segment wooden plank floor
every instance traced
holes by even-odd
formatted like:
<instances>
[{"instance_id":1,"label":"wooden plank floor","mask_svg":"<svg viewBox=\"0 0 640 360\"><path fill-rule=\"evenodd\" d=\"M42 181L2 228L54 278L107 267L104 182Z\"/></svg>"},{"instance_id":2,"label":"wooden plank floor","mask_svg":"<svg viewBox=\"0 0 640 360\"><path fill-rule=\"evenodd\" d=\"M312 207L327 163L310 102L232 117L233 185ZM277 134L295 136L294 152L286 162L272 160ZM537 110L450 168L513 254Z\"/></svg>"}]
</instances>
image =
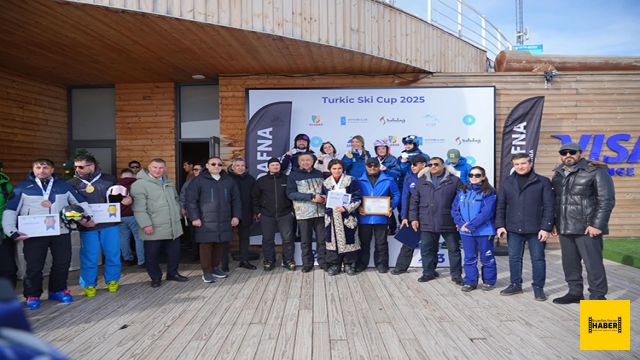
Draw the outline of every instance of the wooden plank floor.
<instances>
[{"instance_id":1,"label":"wooden plank floor","mask_svg":"<svg viewBox=\"0 0 640 360\"><path fill-rule=\"evenodd\" d=\"M137 268L124 275L120 291L113 295L100 288L96 298L88 299L80 294L80 287L72 287L76 301L69 306L45 301L42 309L29 314L36 333L75 359L395 359L640 359L640 270L606 261L611 299L631 299L632 352L579 352L579 305L558 305L534 301L530 286L530 262L525 258L525 294L502 298L498 293L509 281L507 257L498 257L498 286L494 291L464 293L448 279L448 270L443 269L439 280L418 284L419 268L397 277L369 270L356 276L341 275L330 277L317 268L313 273L289 272L281 268L270 272L234 269L230 277L212 284L202 283L197 265L184 265L180 271L191 279L186 283L165 282L159 289L150 289L147 274ZM551 299L564 294L567 288L563 280L559 250L547 251L547 294Z\"/></svg>"}]
</instances>

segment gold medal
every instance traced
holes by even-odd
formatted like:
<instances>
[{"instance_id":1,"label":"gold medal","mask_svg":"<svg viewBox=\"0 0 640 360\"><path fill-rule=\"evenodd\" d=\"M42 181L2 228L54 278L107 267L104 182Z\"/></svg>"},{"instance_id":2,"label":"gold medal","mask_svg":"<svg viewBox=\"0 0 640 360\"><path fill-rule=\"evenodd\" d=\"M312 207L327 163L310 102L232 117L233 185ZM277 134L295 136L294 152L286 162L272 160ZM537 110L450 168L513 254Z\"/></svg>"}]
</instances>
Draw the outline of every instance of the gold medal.
<instances>
[{"instance_id":1,"label":"gold medal","mask_svg":"<svg viewBox=\"0 0 640 360\"><path fill-rule=\"evenodd\" d=\"M41 205L45 208L47 208L51 207L52 203L49 200L45 200L41 202Z\"/></svg>"},{"instance_id":2,"label":"gold medal","mask_svg":"<svg viewBox=\"0 0 640 360\"><path fill-rule=\"evenodd\" d=\"M91 193L96 189L90 184L89 183L86 187L85 191L88 193Z\"/></svg>"}]
</instances>

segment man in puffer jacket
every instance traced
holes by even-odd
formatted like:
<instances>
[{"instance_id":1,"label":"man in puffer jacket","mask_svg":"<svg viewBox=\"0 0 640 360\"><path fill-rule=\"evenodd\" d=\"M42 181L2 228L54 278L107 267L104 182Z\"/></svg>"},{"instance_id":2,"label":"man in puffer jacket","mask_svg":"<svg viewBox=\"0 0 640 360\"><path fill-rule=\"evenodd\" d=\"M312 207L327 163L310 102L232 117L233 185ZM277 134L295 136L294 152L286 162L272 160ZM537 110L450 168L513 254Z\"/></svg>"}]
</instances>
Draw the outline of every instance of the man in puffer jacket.
<instances>
[{"instance_id":1,"label":"man in puffer jacket","mask_svg":"<svg viewBox=\"0 0 640 360\"><path fill-rule=\"evenodd\" d=\"M361 248L356 265L356 271L365 271L369 264L371 244L372 239L375 239L374 262L376 268L379 273L386 273L388 269L389 256L388 252L387 231L387 227L389 223L389 218L392 214L393 209L397 206L400 200L400 193L396 184L395 180L380 171L380 165L376 158L370 158L366 164L366 173L358 179L364 204L366 197L376 196L377 197L390 197L390 207L386 215L366 215L363 208L361 206L358 221L358 233L361 243Z\"/></svg>"},{"instance_id":2,"label":"man in puffer jacket","mask_svg":"<svg viewBox=\"0 0 640 360\"><path fill-rule=\"evenodd\" d=\"M179 274L178 269L180 257L180 237L183 233L181 223L180 207L175 185L166 175L166 162L161 158L152 159L147 169L139 172L136 176L137 180L131 185L131 194L133 198L133 213L140 229L140 235L144 243L144 249L146 269L151 279L151 287L156 288L161 286L163 273L160 268L159 261L159 254L162 249L167 255L167 269L166 280L182 282L188 281L188 278Z\"/></svg>"},{"instance_id":3,"label":"man in puffer jacket","mask_svg":"<svg viewBox=\"0 0 640 360\"><path fill-rule=\"evenodd\" d=\"M555 221L557 232L560 236L563 269L570 291L564 296L554 299L553 302L558 304L579 303L583 298L582 259L584 261L588 276L590 300L605 300L608 291L607 280L603 260L603 235L608 234L608 224L611 213L615 205L615 194L614 185L605 164L588 161L582 157L582 150L577 143L567 143L562 145L559 152L562 164L556 168L551 182L555 197Z\"/></svg>"}]
</instances>

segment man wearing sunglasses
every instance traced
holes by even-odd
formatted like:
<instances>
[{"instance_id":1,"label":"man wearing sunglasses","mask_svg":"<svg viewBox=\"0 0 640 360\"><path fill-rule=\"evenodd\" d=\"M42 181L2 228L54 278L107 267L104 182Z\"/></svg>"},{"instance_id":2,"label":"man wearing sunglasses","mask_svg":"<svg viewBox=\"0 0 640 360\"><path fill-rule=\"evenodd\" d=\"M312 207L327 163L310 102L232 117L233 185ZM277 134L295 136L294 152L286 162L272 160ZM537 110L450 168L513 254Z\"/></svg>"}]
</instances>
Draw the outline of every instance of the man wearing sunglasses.
<instances>
[{"instance_id":1,"label":"man wearing sunglasses","mask_svg":"<svg viewBox=\"0 0 640 360\"><path fill-rule=\"evenodd\" d=\"M418 180L409 205L409 218L412 228L416 231L421 231L420 237L423 274L417 281L422 282L433 280L439 276L437 272L439 240L440 236L445 239L449 256L451 280L458 285L463 285L460 243L460 237L451 213L451 207L457 192L462 186L460 179L453 174L455 170L450 167L445 167L443 158L433 157L428 161L427 168L418 173Z\"/></svg>"},{"instance_id":2,"label":"man wearing sunglasses","mask_svg":"<svg viewBox=\"0 0 640 360\"><path fill-rule=\"evenodd\" d=\"M129 162L128 167L133 173L135 176L141 169L141 165L139 161L135 160Z\"/></svg>"},{"instance_id":3,"label":"man wearing sunglasses","mask_svg":"<svg viewBox=\"0 0 640 360\"><path fill-rule=\"evenodd\" d=\"M608 222L615 203L615 192L613 182L605 164L584 159L580 145L573 143L566 143L561 146L559 153L562 164L555 169L552 181L552 187L555 194L555 226L554 233L560 234L560 241L564 274L569 287L568 293L552 301L557 304L579 303L583 298L583 282L581 261L584 261L587 272L590 296L590 300L605 300L608 288L602 253L603 245L603 235L608 234Z\"/></svg>"}]
</instances>

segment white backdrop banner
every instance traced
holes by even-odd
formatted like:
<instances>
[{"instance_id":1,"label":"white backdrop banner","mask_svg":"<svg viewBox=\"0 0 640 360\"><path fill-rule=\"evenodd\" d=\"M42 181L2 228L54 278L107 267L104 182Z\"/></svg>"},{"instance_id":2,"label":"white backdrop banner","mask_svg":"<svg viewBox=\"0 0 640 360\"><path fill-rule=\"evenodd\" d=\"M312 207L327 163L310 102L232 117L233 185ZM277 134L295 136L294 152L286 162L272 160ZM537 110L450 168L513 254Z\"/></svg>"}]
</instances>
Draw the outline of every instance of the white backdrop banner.
<instances>
[{"instance_id":1,"label":"white backdrop banner","mask_svg":"<svg viewBox=\"0 0 640 360\"><path fill-rule=\"evenodd\" d=\"M420 148L429 155L445 158L448 149L457 148L471 165L479 165L485 167L489 179L494 179L495 157L495 87L461 87L439 88L397 87L393 88L302 89L262 89L248 90L248 120L261 108L270 104L285 101L292 103L290 137L290 148L297 133L307 133L311 139L311 148L317 153L322 142L331 141L341 155L349 149L349 139L356 134L365 137L365 147L373 153L372 144L377 140L383 140L390 146L392 155L397 157L403 149L401 138L407 135L417 135ZM249 152L258 150L247 148ZM278 134L274 128L274 137ZM260 164L248 164L255 167Z\"/></svg>"},{"instance_id":2,"label":"white backdrop banner","mask_svg":"<svg viewBox=\"0 0 640 360\"><path fill-rule=\"evenodd\" d=\"M421 150L431 156L437 156L445 159L448 149L457 148L470 165L479 165L485 168L489 179L495 179L495 87L447 87L431 88L409 87L388 88L297 89L248 89L248 121L261 109L277 102L291 102L290 132L274 129L265 135L276 137L286 132L289 137L289 148L293 147L293 138L300 133L308 134L311 139L311 148L318 154L321 143L328 141L333 142L341 157L350 147L350 137L361 134L365 140L365 148L373 154L372 144L377 140L382 140L390 146L392 156L399 156L403 148L401 138L408 135L417 135ZM284 155L268 153L272 139L262 139L255 148L248 144L246 151L252 154L256 152L256 163L249 163L251 174L262 172L269 157ZM394 266L401 244L390 235L389 240L390 265ZM448 266L447 250L440 249L438 257L439 266ZM421 266L419 249L416 249L411 266ZM256 245L261 244L261 236L252 236L251 243ZM300 264L299 243L296 243L296 262Z\"/></svg>"}]
</instances>

